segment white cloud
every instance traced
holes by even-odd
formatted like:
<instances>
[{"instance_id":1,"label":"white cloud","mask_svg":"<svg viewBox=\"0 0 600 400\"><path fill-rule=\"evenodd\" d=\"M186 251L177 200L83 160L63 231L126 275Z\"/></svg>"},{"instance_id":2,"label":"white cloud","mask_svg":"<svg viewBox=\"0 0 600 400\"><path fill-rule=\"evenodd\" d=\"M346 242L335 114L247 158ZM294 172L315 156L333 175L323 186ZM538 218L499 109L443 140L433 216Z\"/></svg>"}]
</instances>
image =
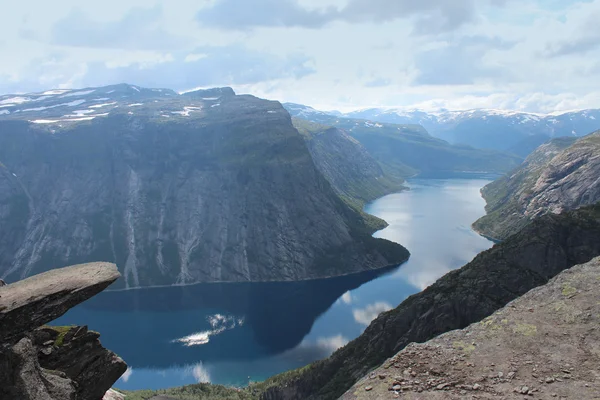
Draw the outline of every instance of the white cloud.
<instances>
[{"instance_id":1,"label":"white cloud","mask_svg":"<svg viewBox=\"0 0 600 400\"><path fill-rule=\"evenodd\" d=\"M335 336L329 337L321 337L317 339L317 346L326 350L332 353L336 350L346 345L350 341L340 334Z\"/></svg>"},{"instance_id":2,"label":"white cloud","mask_svg":"<svg viewBox=\"0 0 600 400\"><path fill-rule=\"evenodd\" d=\"M127 368L127 369L120 378L123 382L128 382L128 381L133 373L133 369L130 367Z\"/></svg>"},{"instance_id":3,"label":"white cloud","mask_svg":"<svg viewBox=\"0 0 600 400\"><path fill-rule=\"evenodd\" d=\"M367 305L366 307L362 308L353 309L353 316L356 322L363 325L368 326L380 313L391 310L393 307L389 304L385 302L375 302L377 303Z\"/></svg>"},{"instance_id":4,"label":"white cloud","mask_svg":"<svg viewBox=\"0 0 600 400\"><path fill-rule=\"evenodd\" d=\"M211 379L209 371L203 364L202 362L201 362L194 365L186 367L186 372L193 376L197 383L210 383Z\"/></svg>"},{"instance_id":5,"label":"white cloud","mask_svg":"<svg viewBox=\"0 0 600 400\"><path fill-rule=\"evenodd\" d=\"M353 299L351 293L348 291L341 296L341 299L344 304L351 304Z\"/></svg>"},{"instance_id":6,"label":"white cloud","mask_svg":"<svg viewBox=\"0 0 600 400\"><path fill-rule=\"evenodd\" d=\"M110 0L100 3L63 0L53 3L31 0L11 5L11 13L0 14L0 51L7 57L0 65L0 92L20 93L57 87L81 87L126 82L133 84L182 90L202 86L233 86L236 90L269 98L312 105L317 108L346 110L369 107L425 105L455 109L474 108L517 108L535 113L563 109L600 107L597 90L590 83L600 79L600 49L597 45L595 23L600 12L600 0L531 1L527 2L487 0L481 2L472 0L411 2L403 0L312 0L260 1L214 0L201 5L191 0L181 0L176 8L165 0L157 0L150 5L142 0ZM217 11L221 19L237 13L246 26L245 30L226 29L225 19L211 21L219 30L197 22L195 15ZM507 3L503 8L490 3Z\"/></svg>"}]
</instances>

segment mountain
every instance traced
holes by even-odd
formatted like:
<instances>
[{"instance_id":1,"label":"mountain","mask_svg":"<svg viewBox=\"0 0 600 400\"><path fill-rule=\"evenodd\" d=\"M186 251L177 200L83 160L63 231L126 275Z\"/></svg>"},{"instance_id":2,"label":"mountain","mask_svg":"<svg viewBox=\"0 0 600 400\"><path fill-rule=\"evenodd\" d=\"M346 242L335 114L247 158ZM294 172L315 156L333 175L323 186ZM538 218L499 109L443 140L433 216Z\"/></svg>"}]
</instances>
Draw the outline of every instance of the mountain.
<instances>
[{"instance_id":1,"label":"mountain","mask_svg":"<svg viewBox=\"0 0 600 400\"><path fill-rule=\"evenodd\" d=\"M340 129L312 122L299 118L294 117L292 121L295 128L301 133L305 140L310 153L317 167L332 185L339 194L350 201L358 200L362 203L370 201L389 193L403 189L402 184L403 180L384 171L380 165L365 148L361 143Z\"/></svg>"},{"instance_id":2,"label":"mountain","mask_svg":"<svg viewBox=\"0 0 600 400\"><path fill-rule=\"evenodd\" d=\"M385 398L400 392L404 400L461 399L475 397L486 398L521 399L536 396L547 398L597 399L600 392L600 382L596 378L600 362L600 352L589 351L589 345L596 346L600 341L600 332L597 328L600 309L597 290L600 279L600 256L587 263L575 266L561 273L546 284L527 293L483 320L464 329L449 332L424 343L412 343L362 379L343 395L342 400ZM578 341L565 340L565 338L578 338L587 345L579 345ZM403 371L402 376L392 371Z\"/></svg>"},{"instance_id":3,"label":"mountain","mask_svg":"<svg viewBox=\"0 0 600 400\"><path fill-rule=\"evenodd\" d=\"M498 239L504 239L520 229L533 219L547 213L558 213L600 201L600 131L581 138L557 138L541 146L529 156L519 168L491 183L482 189L482 194L487 202L486 210L488 214L474 223L473 227L486 236Z\"/></svg>"},{"instance_id":4,"label":"mountain","mask_svg":"<svg viewBox=\"0 0 600 400\"><path fill-rule=\"evenodd\" d=\"M393 310L380 314L359 337L335 352L328 358L303 368L276 376L251 388L265 400L306 399L336 399L352 386L356 381L413 342L420 343L452 330L461 329L481 320L533 288L543 285L562 271L575 265L585 263L600 255L600 204L557 215L549 214L534 221L520 232L480 254L460 269L450 272L423 291L408 298ZM393 368L391 374L400 375L404 371ZM572 294L570 287L564 286L565 293ZM429 371L432 378L440 374ZM517 332L526 332L527 325Z\"/></svg>"},{"instance_id":5,"label":"mountain","mask_svg":"<svg viewBox=\"0 0 600 400\"><path fill-rule=\"evenodd\" d=\"M328 277L398 264L409 256L403 246L371 237L374 228L368 225L363 214L345 203L315 166L303 138L293 126L290 116L279 103L246 95L238 96L229 87L179 94L166 89L147 89L124 84L78 90L54 90L36 94L3 96L0 123L0 251L0 275L9 282L59 266L99 260L112 261L120 267L124 278L115 283L115 288L222 281L284 281Z\"/></svg>"},{"instance_id":6,"label":"mountain","mask_svg":"<svg viewBox=\"0 0 600 400\"><path fill-rule=\"evenodd\" d=\"M582 136L594 131L600 129L600 109L595 109L547 114L540 114L503 110L493 110L481 109L461 111L451 111L443 110L436 112L426 112L417 110L409 111L398 109L389 109L373 108L344 114L345 117L364 119L380 122L399 124L420 124L434 136L456 144L464 144L479 148L493 149L503 151L511 151L520 156L527 156L527 150L532 150L551 138L563 136Z\"/></svg>"},{"instance_id":7,"label":"mountain","mask_svg":"<svg viewBox=\"0 0 600 400\"><path fill-rule=\"evenodd\" d=\"M517 156L496 151L478 149L468 146L453 145L443 140L431 136L422 126L408 124L400 125L339 117L315 110L309 107L285 102L284 106L292 116L316 123L341 129L349 135L360 142L369 153L381 164L382 168L392 176L408 177L417 174L442 174L462 172L491 172L500 173L505 172L519 165L522 159Z\"/></svg>"}]
</instances>

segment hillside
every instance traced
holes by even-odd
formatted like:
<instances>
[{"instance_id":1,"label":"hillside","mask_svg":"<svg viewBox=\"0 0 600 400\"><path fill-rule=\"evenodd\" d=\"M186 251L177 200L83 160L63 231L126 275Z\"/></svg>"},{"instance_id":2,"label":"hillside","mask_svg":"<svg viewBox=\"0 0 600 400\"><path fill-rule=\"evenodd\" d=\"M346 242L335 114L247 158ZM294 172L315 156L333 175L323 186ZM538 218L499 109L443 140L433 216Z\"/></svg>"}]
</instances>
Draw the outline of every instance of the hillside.
<instances>
[{"instance_id":1,"label":"hillside","mask_svg":"<svg viewBox=\"0 0 600 400\"><path fill-rule=\"evenodd\" d=\"M519 168L491 183L482 189L482 194L487 202L486 210L487 214L473 224L474 228L486 236L498 239L504 239L520 229L533 219L547 213L557 213L600 201L600 137L600 131L579 139L569 138L559 138L541 146L529 156Z\"/></svg>"},{"instance_id":2,"label":"hillside","mask_svg":"<svg viewBox=\"0 0 600 400\"><path fill-rule=\"evenodd\" d=\"M413 342L423 342L448 331L463 328L486 317L531 289L546 283L560 272L575 265L587 262L600 254L600 204L559 215L550 214L537 219L517 234L481 253L472 261L460 269L450 272L422 292L411 296L394 309L379 315L359 337L324 360L312 364L302 369L271 378L256 388L262 399L336 399L352 386L356 381Z\"/></svg>"},{"instance_id":3,"label":"hillside","mask_svg":"<svg viewBox=\"0 0 600 400\"><path fill-rule=\"evenodd\" d=\"M364 147L361 143L340 129L312 122L298 118L292 118L293 126L302 134L316 166L340 195L351 200L358 200L364 203L395 191L403 190L402 178L393 176L384 171L379 164Z\"/></svg>"},{"instance_id":4,"label":"hillside","mask_svg":"<svg viewBox=\"0 0 600 400\"><path fill-rule=\"evenodd\" d=\"M382 165L383 169L393 176L401 176L408 177L416 174L433 175L469 172L474 173L486 172L503 173L517 166L522 161L520 157L492 150L482 150L467 146L453 145L443 140L433 137L421 126L408 124L400 125L385 123L379 123L368 120L360 120L335 116L313 110L304 106L287 103L283 104L292 116L343 130L349 135L359 141L370 154Z\"/></svg>"},{"instance_id":5,"label":"hillside","mask_svg":"<svg viewBox=\"0 0 600 400\"><path fill-rule=\"evenodd\" d=\"M402 263L409 255L401 245L370 237L374 229L359 211L343 202L316 167L302 137L293 126L289 115L279 103L248 96L237 96L228 88L193 92L180 95L168 90L139 88L128 84L109 87L53 91L2 99L5 112L0 117L0 263L0 276L9 282L60 266L96 260L115 262L124 276L114 287L132 287L222 281L283 281L335 276Z\"/></svg>"},{"instance_id":6,"label":"hillside","mask_svg":"<svg viewBox=\"0 0 600 400\"><path fill-rule=\"evenodd\" d=\"M402 399L426 400L463 399L470 395L483 399L523 399L524 394L536 398L597 399L600 392L600 354L597 350L600 337L598 329L600 311L597 290L600 279L600 257L563 272L546 284L530 291L483 320L464 329L450 332L422 344L412 343L362 379L342 396L342 400L369 399L388 399L395 394L402 393Z\"/></svg>"}]
</instances>

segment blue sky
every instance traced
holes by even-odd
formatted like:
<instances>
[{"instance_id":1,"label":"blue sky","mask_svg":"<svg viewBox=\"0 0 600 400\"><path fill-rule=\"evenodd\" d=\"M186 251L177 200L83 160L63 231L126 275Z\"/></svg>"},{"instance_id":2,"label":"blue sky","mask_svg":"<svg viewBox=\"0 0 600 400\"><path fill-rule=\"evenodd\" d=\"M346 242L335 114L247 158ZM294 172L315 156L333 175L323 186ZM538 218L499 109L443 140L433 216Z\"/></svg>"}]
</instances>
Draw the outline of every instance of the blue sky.
<instances>
[{"instance_id":1,"label":"blue sky","mask_svg":"<svg viewBox=\"0 0 600 400\"><path fill-rule=\"evenodd\" d=\"M537 112L600 107L600 91L594 83L600 82L600 0L572 1L558 0L255 0L105 0L101 2L23 0L4 5L0 18L0 93L23 92L54 88L91 86L125 82L142 86L171 88L179 91L212 86L232 86L236 91L273 99L309 104L319 108L347 110L377 106L466 109L478 107L516 109Z\"/></svg>"}]
</instances>

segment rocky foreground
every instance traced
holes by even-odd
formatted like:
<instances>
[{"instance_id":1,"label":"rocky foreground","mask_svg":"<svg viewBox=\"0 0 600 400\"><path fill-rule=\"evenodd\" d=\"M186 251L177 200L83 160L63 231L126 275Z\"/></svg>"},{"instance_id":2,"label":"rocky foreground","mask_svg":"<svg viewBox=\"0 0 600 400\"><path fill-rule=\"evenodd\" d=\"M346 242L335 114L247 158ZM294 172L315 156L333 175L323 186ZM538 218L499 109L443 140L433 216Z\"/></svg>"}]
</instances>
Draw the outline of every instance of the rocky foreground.
<instances>
[{"instance_id":1,"label":"rocky foreground","mask_svg":"<svg viewBox=\"0 0 600 400\"><path fill-rule=\"evenodd\" d=\"M50 271L0 288L0 400L100 400L113 384L125 371L127 366L123 360L100 344L98 332L88 331L87 326L57 327L43 325L62 315L71 308L97 294L114 282L120 275L115 265L107 263L90 263Z\"/></svg>"},{"instance_id":2,"label":"rocky foreground","mask_svg":"<svg viewBox=\"0 0 600 400\"><path fill-rule=\"evenodd\" d=\"M362 377L413 342L424 342L449 331L464 328L470 324L480 321L533 288L543 285L563 271L575 265L584 263L600 255L600 204L557 215L549 214L535 220L520 232L490 249L481 253L465 266L447 274L425 290L408 298L394 309L379 315L359 337L334 353L328 358L314 363L307 367L271 378L262 385L261 400L336 399L342 395Z\"/></svg>"},{"instance_id":3,"label":"rocky foreground","mask_svg":"<svg viewBox=\"0 0 600 400\"><path fill-rule=\"evenodd\" d=\"M600 294L597 289L600 284L600 257L591 261L563 272L544 286L534 289L483 320L464 329L450 332L422 344L411 344L361 380L342 396L343 400L403 398L417 400L468 399L600 399Z\"/></svg>"}]
</instances>

